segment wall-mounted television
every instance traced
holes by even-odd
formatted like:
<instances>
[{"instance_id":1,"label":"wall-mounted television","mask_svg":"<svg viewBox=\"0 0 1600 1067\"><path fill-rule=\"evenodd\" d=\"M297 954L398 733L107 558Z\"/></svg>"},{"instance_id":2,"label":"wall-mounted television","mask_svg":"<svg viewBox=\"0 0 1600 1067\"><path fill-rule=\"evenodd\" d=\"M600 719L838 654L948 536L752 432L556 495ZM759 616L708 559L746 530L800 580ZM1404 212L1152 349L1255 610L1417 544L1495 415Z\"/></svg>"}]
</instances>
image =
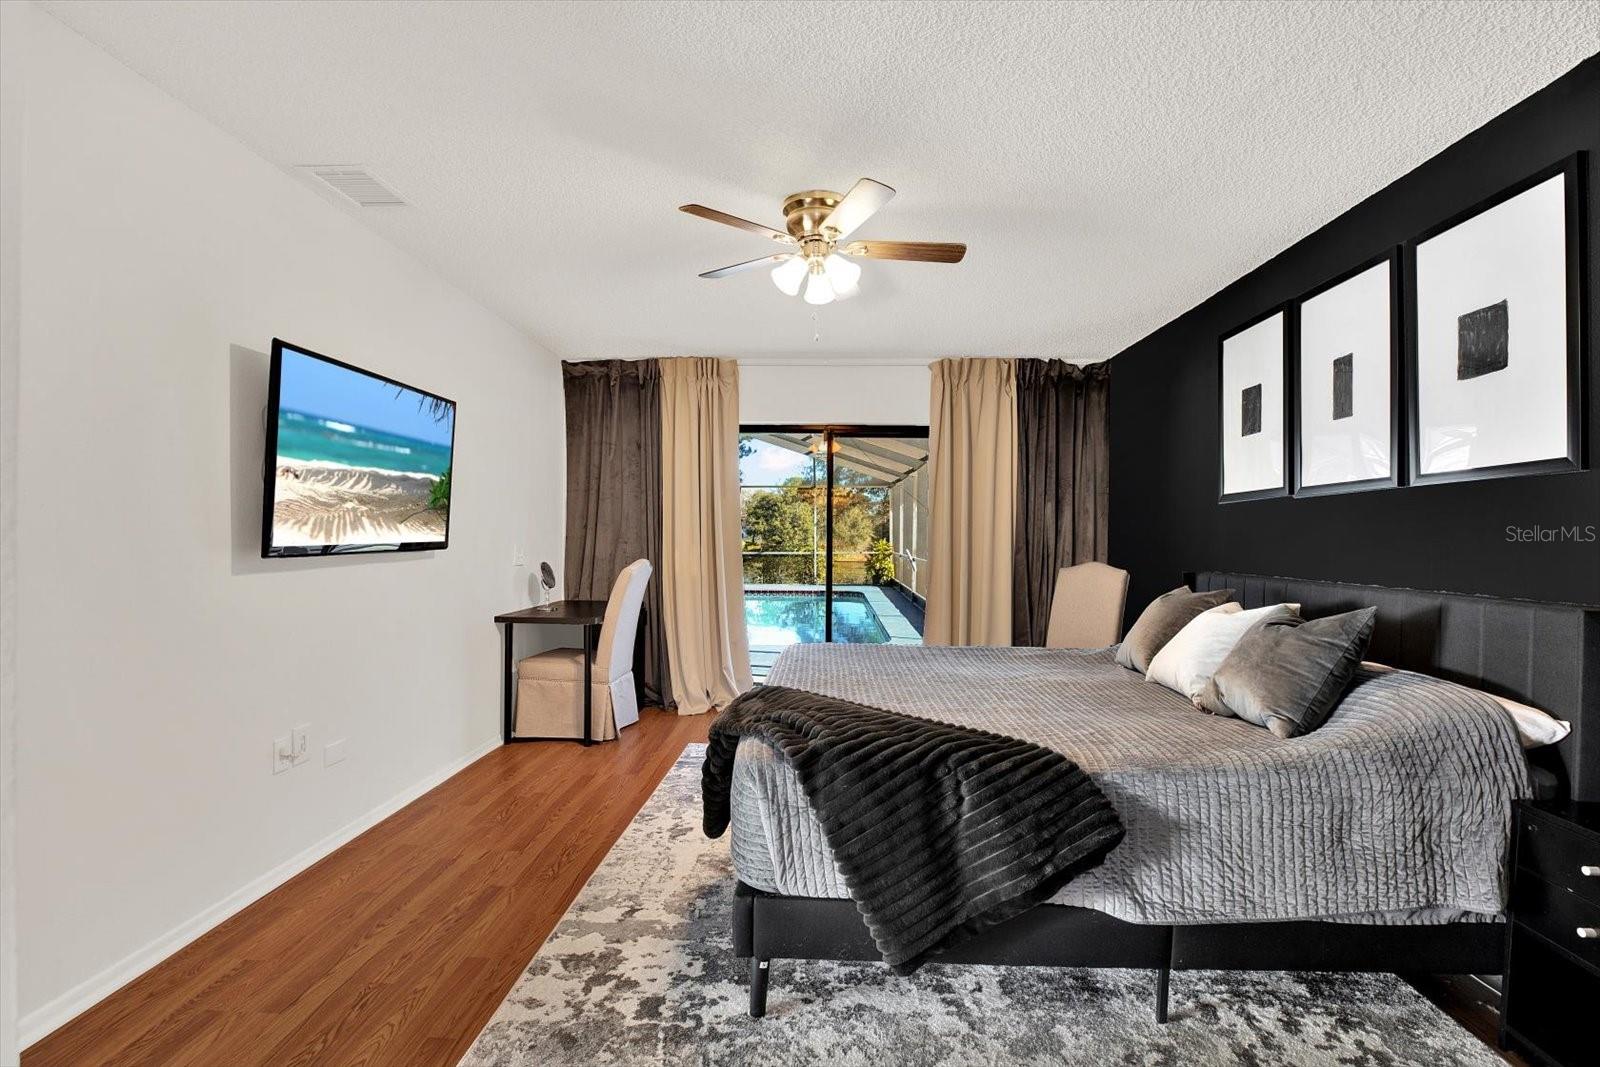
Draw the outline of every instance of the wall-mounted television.
<instances>
[{"instance_id":1,"label":"wall-mounted television","mask_svg":"<svg viewBox=\"0 0 1600 1067\"><path fill-rule=\"evenodd\" d=\"M274 338L267 413L262 546L263 558L368 552L438 550L448 546L456 404L451 400Z\"/></svg>"}]
</instances>

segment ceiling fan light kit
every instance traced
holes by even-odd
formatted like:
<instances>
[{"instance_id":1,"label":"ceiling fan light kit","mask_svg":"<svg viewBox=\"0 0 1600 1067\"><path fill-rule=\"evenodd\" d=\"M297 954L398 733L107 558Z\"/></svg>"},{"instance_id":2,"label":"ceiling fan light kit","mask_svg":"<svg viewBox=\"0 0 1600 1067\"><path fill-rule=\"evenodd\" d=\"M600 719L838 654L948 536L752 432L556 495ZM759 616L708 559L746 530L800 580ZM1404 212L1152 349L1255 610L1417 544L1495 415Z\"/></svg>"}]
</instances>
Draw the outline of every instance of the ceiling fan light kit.
<instances>
[{"instance_id":1,"label":"ceiling fan light kit","mask_svg":"<svg viewBox=\"0 0 1600 1067\"><path fill-rule=\"evenodd\" d=\"M831 254L822 261L824 273L838 299L844 299L856 295L859 291L858 284L862 271L861 267L843 256L836 254Z\"/></svg>"},{"instance_id":2,"label":"ceiling fan light kit","mask_svg":"<svg viewBox=\"0 0 1600 1067\"><path fill-rule=\"evenodd\" d=\"M841 242L895 196L894 188L864 177L844 196L828 190L809 190L789 195L783 202L786 232L696 204L682 205L680 211L767 237L790 250L702 273L701 278L716 279L770 264L773 284L787 296L802 295L806 303L818 306L857 295L862 268L846 256L933 263L959 263L967 250L961 243L928 242L856 241L841 246Z\"/></svg>"},{"instance_id":3,"label":"ceiling fan light kit","mask_svg":"<svg viewBox=\"0 0 1600 1067\"><path fill-rule=\"evenodd\" d=\"M785 260L771 270L771 277L774 283L781 291L790 296L798 295L808 275L808 264L804 258L797 256L785 257Z\"/></svg>"}]
</instances>

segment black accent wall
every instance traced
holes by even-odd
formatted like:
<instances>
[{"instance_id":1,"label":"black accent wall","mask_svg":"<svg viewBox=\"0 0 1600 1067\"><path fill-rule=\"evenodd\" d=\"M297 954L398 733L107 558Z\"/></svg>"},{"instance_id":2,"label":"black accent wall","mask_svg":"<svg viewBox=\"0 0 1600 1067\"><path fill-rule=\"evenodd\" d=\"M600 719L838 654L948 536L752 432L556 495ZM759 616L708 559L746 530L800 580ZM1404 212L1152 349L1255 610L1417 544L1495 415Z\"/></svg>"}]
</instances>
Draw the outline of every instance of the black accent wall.
<instances>
[{"instance_id":1,"label":"black accent wall","mask_svg":"<svg viewBox=\"0 0 1600 1067\"><path fill-rule=\"evenodd\" d=\"M1600 438L1600 349L1594 338L1600 269L1600 61L1596 56L1114 358L1111 409L1110 562L1132 572L1127 614L1131 621L1155 595L1180 584L1183 571L1212 569L1600 604L1600 539L1600 511L1600 470L1593 469ZM1585 248L1586 467L1583 472L1395 488L1362 493L1218 504L1218 338L1247 321L1406 240L1504 188L1580 150L1586 151ZM1519 541L1506 527L1527 531Z\"/></svg>"}]
</instances>

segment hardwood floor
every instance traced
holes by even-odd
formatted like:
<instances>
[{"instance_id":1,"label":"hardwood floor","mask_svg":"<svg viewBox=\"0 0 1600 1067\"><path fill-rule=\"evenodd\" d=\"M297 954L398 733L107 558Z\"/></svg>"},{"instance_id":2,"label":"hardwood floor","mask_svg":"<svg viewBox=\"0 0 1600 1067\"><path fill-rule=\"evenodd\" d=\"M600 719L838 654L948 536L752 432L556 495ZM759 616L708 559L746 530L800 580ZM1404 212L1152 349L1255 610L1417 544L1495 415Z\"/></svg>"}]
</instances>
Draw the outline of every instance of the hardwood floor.
<instances>
[{"instance_id":1,"label":"hardwood floor","mask_svg":"<svg viewBox=\"0 0 1600 1067\"><path fill-rule=\"evenodd\" d=\"M23 1052L22 1067L156 1064L199 1067L337 1065L454 1067L571 901L687 743L704 740L711 719L648 710L617 742L588 748L566 743L523 744L499 748ZM1492 1005L1468 983L1418 977L1412 983L1492 1046L1495 1017Z\"/></svg>"},{"instance_id":2,"label":"hardwood floor","mask_svg":"<svg viewBox=\"0 0 1600 1067\"><path fill-rule=\"evenodd\" d=\"M1519 1054L1497 1048L1499 1022L1499 994L1475 977L1466 975L1405 975L1406 981L1481 1040L1513 1067L1534 1067Z\"/></svg>"},{"instance_id":3,"label":"hardwood floor","mask_svg":"<svg viewBox=\"0 0 1600 1067\"><path fill-rule=\"evenodd\" d=\"M23 1067L154 1064L205 1067L455 1064L594 869L688 743L704 740L711 719L648 710L616 742L588 748L561 742L512 745L496 750L235 916L23 1052Z\"/></svg>"}]
</instances>

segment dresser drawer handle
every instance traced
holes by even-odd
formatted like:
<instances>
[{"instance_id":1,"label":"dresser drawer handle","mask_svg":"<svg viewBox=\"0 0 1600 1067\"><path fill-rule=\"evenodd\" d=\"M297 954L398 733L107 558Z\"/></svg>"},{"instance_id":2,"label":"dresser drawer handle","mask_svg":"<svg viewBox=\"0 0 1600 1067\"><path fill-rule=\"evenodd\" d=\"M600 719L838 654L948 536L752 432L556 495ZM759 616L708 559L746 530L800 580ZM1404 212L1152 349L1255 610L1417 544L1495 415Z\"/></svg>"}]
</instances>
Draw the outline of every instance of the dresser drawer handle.
<instances>
[{"instance_id":1,"label":"dresser drawer handle","mask_svg":"<svg viewBox=\"0 0 1600 1067\"><path fill-rule=\"evenodd\" d=\"M1600 939L1600 928L1592 927L1578 927L1576 931L1577 935L1581 939Z\"/></svg>"},{"instance_id":2,"label":"dresser drawer handle","mask_svg":"<svg viewBox=\"0 0 1600 1067\"><path fill-rule=\"evenodd\" d=\"M1600 877L1600 865L1592 865L1586 864L1580 866L1580 872L1583 876L1592 877Z\"/></svg>"}]
</instances>

